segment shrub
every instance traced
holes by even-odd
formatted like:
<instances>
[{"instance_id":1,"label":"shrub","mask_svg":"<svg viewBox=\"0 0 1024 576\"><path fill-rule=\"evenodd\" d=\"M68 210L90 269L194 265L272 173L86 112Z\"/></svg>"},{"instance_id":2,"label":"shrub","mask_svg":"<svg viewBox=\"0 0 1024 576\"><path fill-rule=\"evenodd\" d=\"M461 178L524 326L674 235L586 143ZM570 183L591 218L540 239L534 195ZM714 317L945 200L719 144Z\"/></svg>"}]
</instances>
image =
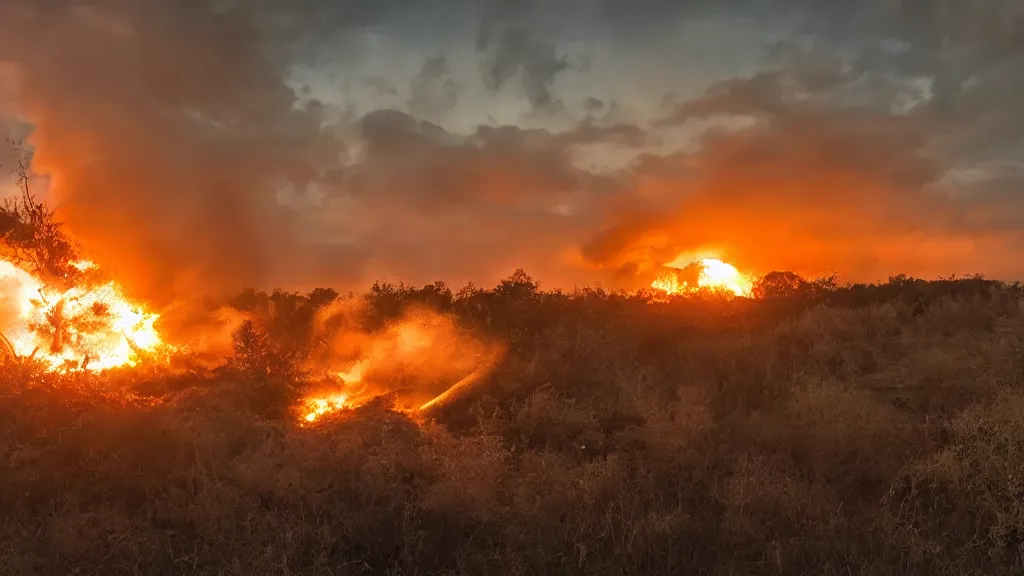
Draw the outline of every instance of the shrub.
<instances>
[{"instance_id":1,"label":"shrub","mask_svg":"<svg viewBox=\"0 0 1024 576\"><path fill-rule=\"evenodd\" d=\"M586 289L570 294L544 292L523 274L494 290L467 287L454 295L438 284L422 288L380 286L346 310L342 327L360 330L429 301L476 329L515 345L479 384L428 414L402 414L389 395L304 428L287 410L309 377L299 368L311 353L315 310L349 303L334 292L293 293L248 291L232 303L249 317L233 335L234 351L225 370L208 378L131 371L98 375L50 375L29 363L0 365L0 507L9 512L0 521L1 574L59 573L330 574L890 574L1020 574L1024 569L1020 479L1024 327L1019 287L971 278L933 282L899 279L883 284L799 291L758 300L681 298L653 304L640 297Z\"/></svg>"}]
</instances>

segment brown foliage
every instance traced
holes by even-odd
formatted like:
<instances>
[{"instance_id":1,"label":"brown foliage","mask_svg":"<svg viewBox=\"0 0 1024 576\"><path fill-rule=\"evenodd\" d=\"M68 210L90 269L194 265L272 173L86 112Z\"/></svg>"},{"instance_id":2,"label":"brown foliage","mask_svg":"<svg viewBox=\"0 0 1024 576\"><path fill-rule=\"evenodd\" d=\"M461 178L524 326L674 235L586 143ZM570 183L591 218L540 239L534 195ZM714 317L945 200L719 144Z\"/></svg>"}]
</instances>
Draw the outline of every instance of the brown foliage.
<instances>
[{"instance_id":1,"label":"brown foliage","mask_svg":"<svg viewBox=\"0 0 1024 576\"><path fill-rule=\"evenodd\" d=\"M834 289L830 294L757 301L686 300L651 305L629 296L584 289L570 295L542 292L523 274L495 290L393 287L378 285L366 300L366 327L426 300L516 345L486 381L421 419L395 412L388 396L305 429L281 409L289 400L272 395L302 386L282 346L307 347L307 306L338 295L249 294L235 304L261 313L237 331L230 369L213 378L132 371L87 377L43 375L28 364L0 368L0 507L7 512L0 521L0 574L103 573L282 574L892 574L1019 574L1024 567L1024 486L1024 320L1019 289L973 279L928 283L900 280L884 285Z\"/></svg>"}]
</instances>

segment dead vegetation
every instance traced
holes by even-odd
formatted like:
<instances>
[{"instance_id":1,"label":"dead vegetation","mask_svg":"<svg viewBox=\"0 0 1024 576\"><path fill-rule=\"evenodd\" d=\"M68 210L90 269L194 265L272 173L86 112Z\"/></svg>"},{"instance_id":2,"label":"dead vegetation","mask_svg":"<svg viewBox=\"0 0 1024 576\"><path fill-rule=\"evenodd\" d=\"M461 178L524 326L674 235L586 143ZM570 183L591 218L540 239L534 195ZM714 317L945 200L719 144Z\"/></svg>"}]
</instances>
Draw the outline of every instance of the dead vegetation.
<instances>
[{"instance_id":1,"label":"dead vegetation","mask_svg":"<svg viewBox=\"0 0 1024 576\"><path fill-rule=\"evenodd\" d=\"M844 287L787 281L776 293L762 286L759 301L683 297L667 304L590 290L567 294L542 292L529 277L518 273L494 290L374 286L360 321L367 330L385 326L409 305L426 303L508 343L508 351L495 371L418 422L391 409L388 396L305 429L285 410L303 376L286 365L308 347L309 310L340 297L329 290L306 295L248 292L235 305L264 311L235 335L235 356L216 375L157 369L68 376L41 373L29 363L5 365L0 375L0 574L810 574L1020 574L1024 569L1024 321L1019 288L975 278L929 282L896 278L884 285Z\"/></svg>"}]
</instances>

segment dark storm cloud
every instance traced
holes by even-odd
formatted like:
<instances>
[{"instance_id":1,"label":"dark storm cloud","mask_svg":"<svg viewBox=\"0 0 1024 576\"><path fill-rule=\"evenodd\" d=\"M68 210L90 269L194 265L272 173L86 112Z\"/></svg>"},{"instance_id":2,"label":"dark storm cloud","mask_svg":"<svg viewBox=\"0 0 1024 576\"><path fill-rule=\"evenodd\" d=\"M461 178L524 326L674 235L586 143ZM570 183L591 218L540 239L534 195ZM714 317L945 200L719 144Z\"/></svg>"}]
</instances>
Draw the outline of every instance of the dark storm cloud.
<instances>
[{"instance_id":1,"label":"dark storm cloud","mask_svg":"<svg viewBox=\"0 0 1024 576\"><path fill-rule=\"evenodd\" d=\"M534 108L543 111L557 111L563 104L552 95L552 85L557 74L568 69L570 65L566 59L557 55L555 47L549 44L536 41L528 30L520 27L504 27L494 30L485 24L481 29L477 42L478 49L487 55L484 72L484 83L492 90L498 90L519 73L524 92Z\"/></svg>"}]
</instances>

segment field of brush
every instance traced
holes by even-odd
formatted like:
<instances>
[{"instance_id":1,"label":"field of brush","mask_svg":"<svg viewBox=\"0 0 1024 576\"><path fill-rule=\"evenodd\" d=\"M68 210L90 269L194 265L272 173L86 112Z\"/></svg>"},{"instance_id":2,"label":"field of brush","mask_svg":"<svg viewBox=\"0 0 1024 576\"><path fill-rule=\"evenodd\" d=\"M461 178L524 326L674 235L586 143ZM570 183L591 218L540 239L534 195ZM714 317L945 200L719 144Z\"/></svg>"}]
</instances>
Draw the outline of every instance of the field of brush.
<instances>
[{"instance_id":1,"label":"field of brush","mask_svg":"<svg viewBox=\"0 0 1024 576\"><path fill-rule=\"evenodd\" d=\"M394 411L395 393L305 426L292 410L306 383L292 364L304 353L312 308L336 296L326 290L307 295L246 293L235 306L262 311L223 368L147 368L96 375L43 374L29 362L0 366L0 574L234 574L239 575L342 574L1024 574L1024 317L1020 287L977 279L925 282L896 278L883 285L836 287L789 282L752 300L694 296L663 302L593 291L544 293L524 275L514 275L493 290L452 293L440 284L414 290L381 285L360 299L366 326L382 328L412 306L429 307L506 345L501 361L480 381L427 412Z\"/></svg>"}]
</instances>

